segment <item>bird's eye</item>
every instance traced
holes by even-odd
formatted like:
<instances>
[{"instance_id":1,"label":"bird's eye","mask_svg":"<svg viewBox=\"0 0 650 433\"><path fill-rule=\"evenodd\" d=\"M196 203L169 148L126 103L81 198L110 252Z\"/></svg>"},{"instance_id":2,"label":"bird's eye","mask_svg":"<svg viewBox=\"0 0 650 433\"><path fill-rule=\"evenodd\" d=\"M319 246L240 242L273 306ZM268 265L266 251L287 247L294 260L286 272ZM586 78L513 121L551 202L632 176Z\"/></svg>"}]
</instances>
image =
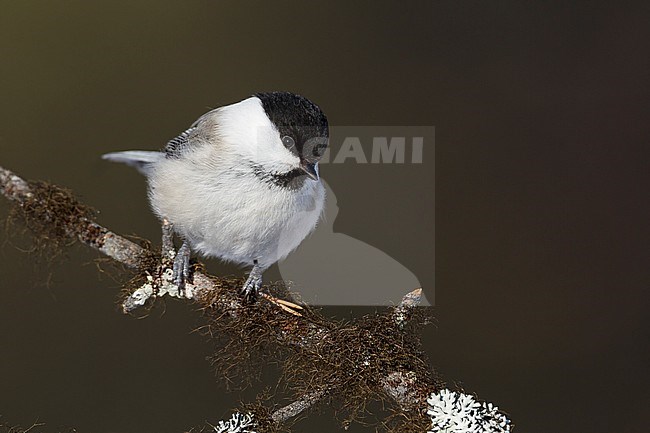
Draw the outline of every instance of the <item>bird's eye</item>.
<instances>
[{"instance_id":1,"label":"bird's eye","mask_svg":"<svg viewBox=\"0 0 650 433\"><path fill-rule=\"evenodd\" d=\"M286 136L282 137L282 142L286 148L290 150L294 148L295 146L295 142L293 138L289 136Z\"/></svg>"}]
</instances>

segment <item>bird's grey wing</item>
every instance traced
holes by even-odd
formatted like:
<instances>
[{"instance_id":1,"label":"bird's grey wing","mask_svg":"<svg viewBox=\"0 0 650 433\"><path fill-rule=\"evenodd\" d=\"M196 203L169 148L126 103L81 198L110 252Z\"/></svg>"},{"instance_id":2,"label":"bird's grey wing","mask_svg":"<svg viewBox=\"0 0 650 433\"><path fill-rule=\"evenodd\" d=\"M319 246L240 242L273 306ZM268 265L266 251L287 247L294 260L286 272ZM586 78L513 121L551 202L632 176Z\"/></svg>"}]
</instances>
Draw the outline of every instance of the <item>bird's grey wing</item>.
<instances>
[{"instance_id":1,"label":"bird's grey wing","mask_svg":"<svg viewBox=\"0 0 650 433\"><path fill-rule=\"evenodd\" d=\"M190 148L204 143L210 134L210 131L214 130L215 120L218 109L215 109L203 115L197 120L186 130L176 137L168 141L164 149L166 157L171 158L175 158L179 156L185 151Z\"/></svg>"},{"instance_id":2,"label":"bird's grey wing","mask_svg":"<svg viewBox=\"0 0 650 433\"><path fill-rule=\"evenodd\" d=\"M174 158L179 156L186 148L190 146L190 137L197 127L193 126L186 130L176 137L168 141L164 149L165 155L169 158Z\"/></svg>"}]
</instances>

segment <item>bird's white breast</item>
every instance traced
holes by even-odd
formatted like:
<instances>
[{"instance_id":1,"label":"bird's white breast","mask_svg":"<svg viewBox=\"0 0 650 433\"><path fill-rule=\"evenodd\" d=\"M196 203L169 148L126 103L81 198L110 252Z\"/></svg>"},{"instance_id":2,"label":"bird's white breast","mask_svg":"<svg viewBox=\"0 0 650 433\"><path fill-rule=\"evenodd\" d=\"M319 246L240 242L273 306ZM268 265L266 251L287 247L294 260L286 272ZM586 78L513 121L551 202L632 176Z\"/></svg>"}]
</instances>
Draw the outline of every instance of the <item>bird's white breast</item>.
<instances>
[{"instance_id":1,"label":"bird's white breast","mask_svg":"<svg viewBox=\"0 0 650 433\"><path fill-rule=\"evenodd\" d=\"M237 263L250 265L257 259L259 264L266 267L287 256L315 227L323 209L325 192L321 182L305 179L299 189L291 189L262 181L238 158L220 154L210 145L205 145L180 159L169 158L158 161L149 177L149 198L154 211L160 218L167 217L174 225L175 231L191 244L192 249L206 256L214 256Z\"/></svg>"}]
</instances>

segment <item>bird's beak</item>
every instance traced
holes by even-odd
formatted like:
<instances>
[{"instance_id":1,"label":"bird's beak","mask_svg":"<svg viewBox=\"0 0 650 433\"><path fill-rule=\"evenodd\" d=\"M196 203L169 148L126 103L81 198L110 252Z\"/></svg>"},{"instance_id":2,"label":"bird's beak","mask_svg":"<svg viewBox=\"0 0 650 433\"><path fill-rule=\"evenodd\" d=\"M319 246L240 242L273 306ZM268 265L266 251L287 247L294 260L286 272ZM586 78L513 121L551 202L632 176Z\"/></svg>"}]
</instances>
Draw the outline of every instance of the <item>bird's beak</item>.
<instances>
[{"instance_id":1,"label":"bird's beak","mask_svg":"<svg viewBox=\"0 0 650 433\"><path fill-rule=\"evenodd\" d=\"M319 176L318 172L317 163L312 163L305 161L301 161L300 165L300 169L309 177L314 180L317 181L319 180Z\"/></svg>"}]
</instances>

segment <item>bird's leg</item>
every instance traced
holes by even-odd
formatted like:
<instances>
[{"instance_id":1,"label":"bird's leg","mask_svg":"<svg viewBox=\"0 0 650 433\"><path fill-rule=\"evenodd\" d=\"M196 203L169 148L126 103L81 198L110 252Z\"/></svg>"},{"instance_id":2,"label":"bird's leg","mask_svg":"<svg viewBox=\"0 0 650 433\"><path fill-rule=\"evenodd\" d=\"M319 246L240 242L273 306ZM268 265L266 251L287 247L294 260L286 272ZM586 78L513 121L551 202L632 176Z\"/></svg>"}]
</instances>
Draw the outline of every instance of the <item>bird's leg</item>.
<instances>
[{"instance_id":1,"label":"bird's leg","mask_svg":"<svg viewBox=\"0 0 650 433\"><path fill-rule=\"evenodd\" d=\"M262 283L262 278L263 272L268 268L260 266L257 260L254 260L254 264L247 280L240 290L240 294L243 295L247 302L254 302L259 294ZM294 315L301 317L302 315L298 311L304 308L291 302L282 300L265 293L261 293L264 298L265 298L282 309Z\"/></svg>"},{"instance_id":2,"label":"bird's leg","mask_svg":"<svg viewBox=\"0 0 650 433\"><path fill-rule=\"evenodd\" d=\"M173 266L173 278L174 284L178 286L179 294L183 292L186 283L190 281L190 260L191 250L188 242L184 241L182 245L175 255Z\"/></svg>"},{"instance_id":3,"label":"bird's leg","mask_svg":"<svg viewBox=\"0 0 650 433\"><path fill-rule=\"evenodd\" d=\"M175 250L173 241L173 237L174 233L173 230L173 225L167 218L163 218L162 223L162 255L164 259L171 259L175 257Z\"/></svg>"},{"instance_id":4,"label":"bird's leg","mask_svg":"<svg viewBox=\"0 0 650 433\"><path fill-rule=\"evenodd\" d=\"M252 269L247 280L243 286L240 290L240 294L242 294L246 300L250 302L254 302L256 298L260 288L262 284L262 278L263 272L267 269L258 264L258 260L254 260L254 264Z\"/></svg>"}]
</instances>

